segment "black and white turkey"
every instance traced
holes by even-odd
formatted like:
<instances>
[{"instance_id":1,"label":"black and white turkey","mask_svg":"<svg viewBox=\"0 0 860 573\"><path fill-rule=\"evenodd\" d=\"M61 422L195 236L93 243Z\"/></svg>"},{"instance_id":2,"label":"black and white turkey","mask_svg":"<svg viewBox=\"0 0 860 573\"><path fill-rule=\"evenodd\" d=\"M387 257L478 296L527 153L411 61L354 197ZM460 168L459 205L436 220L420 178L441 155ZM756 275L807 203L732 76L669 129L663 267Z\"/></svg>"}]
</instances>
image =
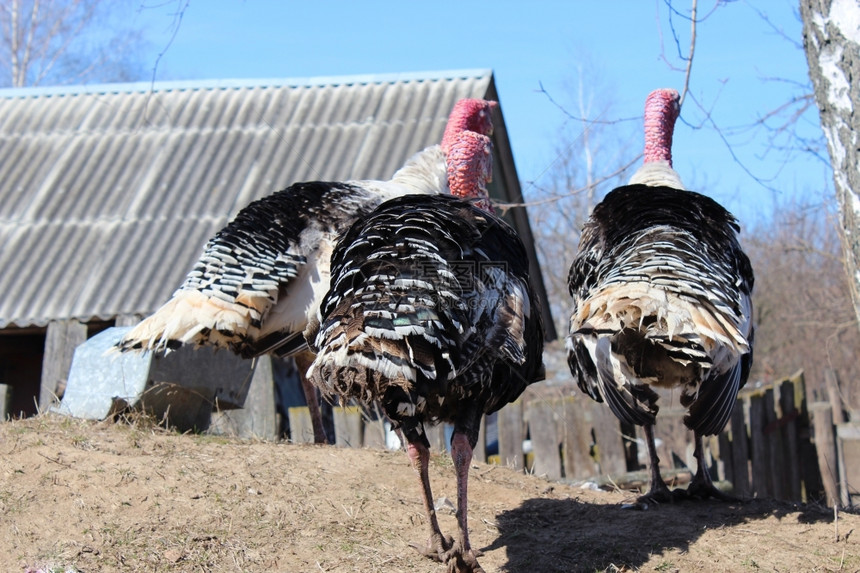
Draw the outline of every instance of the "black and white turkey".
<instances>
[{"instance_id":1,"label":"black and white turkey","mask_svg":"<svg viewBox=\"0 0 860 573\"><path fill-rule=\"evenodd\" d=\"M482 571L469 541L467 522L467 487L469 466L478 435L481 417L516 399L529 384L542 378L543 331L539 303L531 286L525 248L515 231L503 220L474 204L490 206L485 185L490 178L492 162L489 137L465 130L448 155L449 185L454 196L409 196L388 201L354 225L342 238L333 253L331 289L320 308L319 331L312 345L317 354L308 377L325 395L368 403L376 401L407 442L407 453L419 477L431 535L424 555L447 564L452 571ZM456 541L442 535L436 518L428 473L429 445L424 425L452 422L451 452L457 477L457 514L459 535Z\"/></svg>"},{"instance_id":2,"label":"black and white turkey","mask_svg":"<svg viewBox=\"0 0 860 573\"><path fill-rule=\"evenodd\" d=\"M387 181L362 180L339 182L318 181L297 183L249 204L207 243L198 261L169 301L127 333L117 345L119 351L142 350L167 352L184 344L227 348L246 358L272 353L281 356L295 355L314 422L315 442L324 441L324 436L315 398L303 374L311 360L303 334L329 287L329 262L335 241L355 220L365 216L385 200L409 194L448 194L446 154L460 131L469 130L485 134L492 133L491 111L497 103L478 99L463 99L456 103L450 115L441 144L429 147L415 154Z\"/></svg>"},{"instance_id":3,"label":"black and white turkey","mask_svg":"<svg viewBox=\"0 0 860 573\"><path fill-rule=\"evenodd\" d=\"M739 390L746 382L752 360L753 330L751 296L754 281L752 268L738 241L739 226L735 218L713 199L685 189L672 166L671 148L674 123L680 112L678 92L663 88L648 95L645 111L645 152L643 165L627 184L612 191L597 205L582 231L580 246L569 272L569 287L574 303L567 346L569 367L580 388L598 402L606 402L620 421L643 426L649 453L651 478L649 492L638 499L639 503L670 501L679 496L730 498L714 486L704 463L703 436L718 434L728 422ZM653 431L658 409L658 395L651 387L680 390L680 403L688 410L683 423L694 432L697 471L686 491L672 493L661 478Z\"/></svg>"}]
</instances>

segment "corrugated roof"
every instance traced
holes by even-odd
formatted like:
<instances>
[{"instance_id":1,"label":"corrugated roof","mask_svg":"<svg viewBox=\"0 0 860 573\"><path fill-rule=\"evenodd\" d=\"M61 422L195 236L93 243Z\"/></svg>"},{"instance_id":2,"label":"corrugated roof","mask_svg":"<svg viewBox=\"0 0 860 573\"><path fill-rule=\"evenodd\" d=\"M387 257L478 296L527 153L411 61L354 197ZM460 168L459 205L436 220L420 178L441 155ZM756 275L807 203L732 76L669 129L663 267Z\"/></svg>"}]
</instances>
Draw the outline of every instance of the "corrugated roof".
<instances>
[{"instance_id":1,"label":"corrugated roof","mask_svg":"<svg viewBox=\"0 0 860 573\"><path fill-rule=\"evenodd\" d=\"M175 82L0 90L0 293L0 327L42 325L53 319L76 318L83 321L152 312L171 295L195 261L207 239L249 202L301 180L386 179L414 152L439 141L454 101L464 97L496 98L491 70L471 70L439 73L245 81ZM509 144L503 134L503 154L509 157Z\"/></svg>"}]
</instances>

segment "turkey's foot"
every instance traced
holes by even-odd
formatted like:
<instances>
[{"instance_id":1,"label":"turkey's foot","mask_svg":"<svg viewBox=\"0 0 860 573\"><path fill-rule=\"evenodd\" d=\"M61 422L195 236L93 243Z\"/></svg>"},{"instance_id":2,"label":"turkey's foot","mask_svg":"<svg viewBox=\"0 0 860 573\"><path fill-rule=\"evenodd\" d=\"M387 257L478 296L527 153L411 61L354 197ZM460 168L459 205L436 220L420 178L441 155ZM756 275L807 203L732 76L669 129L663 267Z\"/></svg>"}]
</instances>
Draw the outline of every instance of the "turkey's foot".
<instances>
[{"instance_id":1,"label":"turkey's foot","mask_svg":"<svg viewBox=\"0 0 860 573\"><path fill-rule=\"evenodd\" d=\"M649 492L637 498L635 502L621 505L623 509L646 510L653 506L665 503L672 503L686 498L687 492L683 490L671 490L661 481L657 484L653 484Z\"/></svg>"},{"instance_id":2,"label":"turkey's foot","mask_svg":"<svg viewBox=\"0 0 860 573\"><path fill-rule=\"evenodd\" d=\"M471 549L467 551L463 551L459 542L455 541L452 547L445 553L444 560L447 565L448 573L485 573L484 570L477 561L477 557L482 556L482 551Z\"/></svg>"},{"instance_id":3,"label":"turkey's foot","mask_svg":"<svg viewBox=\"0 0 860 573\"><path fill-rule=\"evenodd\" d=\"M687 499L704 500L709 498L713 498L721 501L730 502L740 502L741 500L720 490L712 483L710 479L698 479L698 474L690 483L684 493Z\"/></svg>"},{"instance_id":4,"label":"turkey's foot","mask_svg":"<svg viewBox=\"0 0 860 573\"><path fill-rule=\"evenodd\" d=\"M451 536L444 536L441 534L433 534L427 541L424 548L415 543L410 543L410 546L426 557L440 563L446 563L449 553L456 544Z\"/></svg>"}]
</instances>

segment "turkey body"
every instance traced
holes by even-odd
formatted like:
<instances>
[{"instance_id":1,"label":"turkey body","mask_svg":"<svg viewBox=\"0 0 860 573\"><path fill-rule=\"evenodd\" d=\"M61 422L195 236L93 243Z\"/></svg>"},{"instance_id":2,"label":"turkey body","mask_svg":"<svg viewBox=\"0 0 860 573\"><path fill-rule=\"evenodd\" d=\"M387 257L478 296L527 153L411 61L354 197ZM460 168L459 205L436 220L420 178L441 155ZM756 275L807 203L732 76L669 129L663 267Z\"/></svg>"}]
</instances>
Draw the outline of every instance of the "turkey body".
<instances>
[{"instance_id":1,"label":"turkey body","mask_svg":"<svg viewBox=\"0 0 860 573\"><path fill-rule=\"evenodd\" d=\"M530 284L526 252L516 233L501 219L456 198L411 196L388 201L366 218L356 223L339 243L332 260L332 286L321 307L322 322L314 345L319 354L311 374L316 385L330 395L378 400L389 418L408 435L423 436L423 423L444 421L462 425L476 440L481 415L495 411L517 398L527 385L539 377L543 339L541 317Z\"/></svg>"},{"instance_id":2,"label":"turkey body","mask_svg":"<svg viewBox=\"0 0 860 573\"><path fill-rule=\"evenodd\" d=\"M436 146L422 153L435 157L435 166L427 170L424 185L411 185L395 177L392 181L317 182L298 183L249 204L208 242L198 260L170 301L128 333L118 345L120 350L169 350L185 344L225 347L248 359L270 352L287 356L307 347L302 334L309 321L315 318L318 306L328 287L330 254L336 240L356 219L369 213L386 199L404 194L446 192L444 153Z\"/></svg>"},{"instance_id":3,"label":"turkey body","mask_svg":"<svg viewBox=\"0 0 860 573\"><path fill-rule=\"evenodd\" d=\"M338 237L358 218L367 214L386 199L412 193L448 193L445 154L437 144L418 153L388 181L318 182L298 183L249 204L208 242L199 258L171 299L153 314L129 331L117 345L119 351L146 350L167 352L183 345L223 347L247 359L269 354L294 357L299 370L299 377L310 412L316 444L331 440L325 431L316 393L304 375L312 359L303 334L309 323L315 320L320 303L329 286L329 264L332 249Z\"/></svg>"},{"instance_id":4,"label":"turkey body","mask_svg":"<svg viewBox=\"0 0 860 573\"><path fill-rule=\"evenodd\" d=\"M605 402L621 421L644 426L651 456L652 484L650 499L660 501L669 497L659 476L652 432L658 410L658 395L651 386L680 390L680 403L689 410L683 423L696 433L697 459L701 454L701 436L719 433L729 419L739 390L746 382L752 360L751 294L754 280L751 266L736 238L737 224L733 216L711 199L697 193L665 187L632 185L613 190L596 208L583 230L579 252L570 269L569 286L574 303L567 346L569 367L580 388L596 400ZM702 475L692 488L719 497L699 459Z\"/></svg>"},{"instance_id":5,"label":"turkey body","mask_svg":"<svg viewBox=\"0 0 860 573\"><path fill-rule=\"evenodd\" d=\"M737 225L733 216L711 199L697 193L669 188L633 185L613 190L595 209L583 232L579 254L570 268L569 287L575 303L571 320L570 367L581 389L594 398L606 401L618 419L635 425L654 424L656 411L650 385L681 389L681 404L690 408L684 424L708 436L720 432L728 420L738 391L746 380L752 360L748 339L751 333L750 296L754 280L751 267L736 238Z\"/></svg>"},{"instance_id":6,"label":"turkey body","mask_svg":"<svg viewBox=\"0 0 860 573\"><path fill-rule=\"evenodd\" d=\"M720 433L731 415L739 391L749 376L753 353L752 294L754 280L752 268L738 241L739 226L734 216L710 198L685 189L671 162L672 130L680 110L677 90L652 91L645 105L645 164L632 176L630 184L611 191L595 209L583 227L578 252L571 266L568 281L573 303L567 347L569 367L580 389L597 401L605 402L621 421L643 426L650 459L651 487L638 503L671 501L681 496L730 498L715 488L704 464L703 436ZM671 492L661 478L653 431L657 418L659 396L654 387L679 392L680 403L688 410L683 423L694 432L697 471L686 492Z\"/></svg>"},{"instance_id":7,"label":"turkey body","mask_svg":"<svg viewBox=\"0 0 860 573\"><path fill-rule=\"evenodd\" d=\"M449 564L449 571L482 571L468 541L466 484L472 450L477 440L481 417L516 399L529 384L542 378L543 330L538 302L531 287L525 250L518 236L503 220L467 202L444 196L413 196L390 200L353 226L336 247L332 261L332 286L321 307L320 327L313 346L318 355L308 374L313 384L327 394L369 403L375 400L409 443L407 450L419 474L431 537L425 555ZM427 468L429 457L425 425L445 421L455 425L451 445L458 482L458 541L443 538L436 519Z\"/></svg>"},{"instance_id":8,"label":"turkey body","mask_svg":"<svg viewBox=\"0 0 860 573\"><path fill-rule=\"evenodd\" d=\"M338 237L358 218L365 216L385 200L403 195L449 193L447 170L447 150L462 130L472 130L483 135L492 133L491 115L495 102L468 98L457 101L451 113L440 144L431 146L413 155L388 181L310 182L298 183L250 204L208 242L202 254L182 284L162 307L127 333L117 345L119 351L144 350L165 352L182 345L225 347L248 359L268 353L284 356L295 356L314 427L315 442L325 441L316 397L304 374L311 360L303 333L310 323L316 319L319 306L329 286L331 252Z\"/></svg>"}]
</instances>

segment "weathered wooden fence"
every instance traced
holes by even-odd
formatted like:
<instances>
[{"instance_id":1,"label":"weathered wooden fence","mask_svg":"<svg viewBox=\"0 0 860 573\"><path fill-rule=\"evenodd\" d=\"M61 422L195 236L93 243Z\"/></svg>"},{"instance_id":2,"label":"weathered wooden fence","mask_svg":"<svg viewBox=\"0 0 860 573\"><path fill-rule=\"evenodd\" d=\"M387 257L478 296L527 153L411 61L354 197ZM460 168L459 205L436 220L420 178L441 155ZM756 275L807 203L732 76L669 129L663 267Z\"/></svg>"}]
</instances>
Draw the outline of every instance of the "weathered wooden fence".
<instances>
[{"instance_id":1,"label":"weathered wooden fence","mask_svg":"<svg viewBox=\"0 0 860 573\"><path fill-rule=\"evenodd\" d=\"M800 501L825 499L831 504L851 505L860 501L860 492L851 486L852 480L860 485L860 425L845 423L846 417L839 404L815 401L808 406L802 372L764 387L745 389L739 397L730 422L723 433L705 440L711 476L730 483L736 495ZM487 456L485 420L474 458L523 469L553 480L612 482L622 486L647 485L647 453L641 428L624 428L606 407L569 388L546 387L537 392L527 392L522 399L503 408L493 421L498 432L497 453ZM683 425L684 408L673 406L671 400L661 410L655 430L663 477L683 482L696 470L691 433ZM338 447L385 447L385 432L382 421L373 419L357 408L335 408L334 419ZM291 408L288 414L295 442L313 441L307 408ZM432 428L428 436L435 451L446 450L445 427Z\"/></svg>"}]
</instances>

